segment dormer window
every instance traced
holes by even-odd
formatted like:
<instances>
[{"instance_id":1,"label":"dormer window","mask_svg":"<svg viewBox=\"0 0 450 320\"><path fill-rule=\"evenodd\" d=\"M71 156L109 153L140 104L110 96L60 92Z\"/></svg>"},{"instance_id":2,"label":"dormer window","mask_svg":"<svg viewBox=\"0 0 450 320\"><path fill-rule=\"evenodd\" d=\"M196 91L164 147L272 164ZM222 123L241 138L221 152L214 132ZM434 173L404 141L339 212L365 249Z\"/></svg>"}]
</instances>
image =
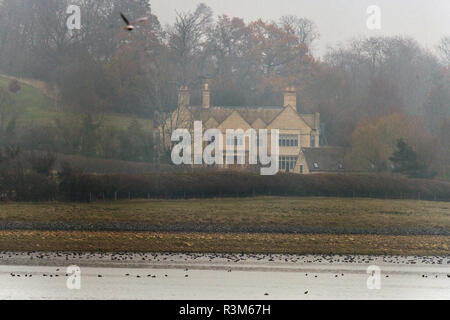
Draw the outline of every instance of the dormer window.
<instances>
[{"instance_id":1,"label":"dormer window","mask_svg":"<svg viewBox=\"0 0 450 320\"><path fill-rule=\"evenodd\" d=\"M319 164L316 162L315 161L313 165L315 169L318 169L319 168Z\"/></svg>"}]
</instances>

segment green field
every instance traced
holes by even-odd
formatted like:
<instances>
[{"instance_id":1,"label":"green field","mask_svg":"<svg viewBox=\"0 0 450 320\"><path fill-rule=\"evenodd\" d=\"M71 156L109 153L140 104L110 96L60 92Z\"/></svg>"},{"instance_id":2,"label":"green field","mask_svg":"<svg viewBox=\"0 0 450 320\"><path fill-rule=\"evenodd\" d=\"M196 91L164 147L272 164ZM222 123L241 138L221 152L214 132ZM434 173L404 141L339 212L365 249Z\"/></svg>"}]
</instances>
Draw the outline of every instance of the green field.
<instances>
[{"instance_id":1,"label":"green field","mask_svg":"<svg viewBox=\"0 0 450 320\"><path fill-rule=\"evenodd\" d=\"M18 122L21 128L26 128L32 126L39 126L52 123L57 119L65 120L66 119L70 120L78 117L81 115L67 111L66 107L58 105L53 99L49 97L40 90L27 85L21 84L21 90L15 94L12 94L15 102L15 107L19 115ZM137 117L116 114L112 113L103 114L104 118L104 126L109 125L121 128L127 128ZM137 119L144 129L149 130L153 130L153 121L150 119ZM8 88L10 81L0 75L0 87Z\"/></svg>"}]
</instances>

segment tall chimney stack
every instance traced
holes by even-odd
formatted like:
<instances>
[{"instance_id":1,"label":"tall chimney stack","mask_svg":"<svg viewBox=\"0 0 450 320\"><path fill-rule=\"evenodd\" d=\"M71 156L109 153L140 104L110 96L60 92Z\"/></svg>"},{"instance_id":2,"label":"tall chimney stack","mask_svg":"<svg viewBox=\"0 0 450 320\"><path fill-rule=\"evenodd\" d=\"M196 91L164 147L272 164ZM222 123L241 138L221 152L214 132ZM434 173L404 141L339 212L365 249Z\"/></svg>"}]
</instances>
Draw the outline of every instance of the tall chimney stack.
<instances>
[{"instance_id":1,"label":"tall chimney stack","mask_svg":"<svg viewBox=\"0 0 450 320\"><path fill-rule=\"evenodd\" d=\"M297 110L297 105L296 101L297 95L296 88L293 86L289 86L285 89L284 94L284 107L290 106Z\"/></svg>"},{"instance_id":2,"label":"tall chimney stack","mask_svg":"<svg viewBox=\"0 0 450 320\"><path fill-rule=\"evenodd\" d=\"M187 86L181 86L179 90L178 97L178 105L179 107L183 107L190 106L190 95L189 90Z\"/></svg>"},{"instance_id":3,"label":"tall chimney stack","mask_svg":"<svg viewBox=\"0 0 450 320\"><path fill-rule=\"evenodd\" d=\"M210 92L208 83L205 83L203 88L202 91L202 107L205 109L209 109L210 107Z\"/></svg>"},{"instance_id":4,"label":"tall chimney stack","mask_svg":"<svg viewBox=\"0 0 450 320\"><path fill-rule=\"evenodd\" d=\"M314 129L318 132L320 128L320 113L316 112L314 115L314 127L315 127Z\"/></svg>"}]
</instances>

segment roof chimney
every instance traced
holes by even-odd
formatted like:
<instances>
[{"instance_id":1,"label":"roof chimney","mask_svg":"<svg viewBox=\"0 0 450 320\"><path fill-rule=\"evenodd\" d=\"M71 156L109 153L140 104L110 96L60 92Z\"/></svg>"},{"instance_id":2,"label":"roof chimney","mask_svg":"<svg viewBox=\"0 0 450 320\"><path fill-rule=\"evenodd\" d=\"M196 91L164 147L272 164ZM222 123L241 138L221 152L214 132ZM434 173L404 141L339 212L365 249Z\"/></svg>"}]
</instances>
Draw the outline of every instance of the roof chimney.
<instances>
[{"instance_id":1,"label":"roof chimney","mask_svg":"<svg viewBox=\"0 0 450 320\"><path fill-rule=\"evenodd\" d=\"M320 113L316 112L314 115L314 124L315 130L319 131L320 127Z\"/></svg>"},{"instance_id":2,"label":"roof chimney","mask_svg":"<svg viewBox=\"0 0 450 320\"><path fill-rule=\"evenodd\" d=\"M187 86L181 86L179 90L178 97L178 106L181 107L189 106L190 104L190 95L189 90Z\"/></svg>"},{"instance_id":3,"label":"roof chimney","mask_svg":"<svg viewBox=\"0 0 450 320\"><path fill-rule=\"evenodd\" d=\"M297 105L296 101L297 95L296 88L293 86L289 86L285 89L284 94L284 107L290 106L297 110Z\"/></svg>"},{"instance_id":4,"label":"roof chimney","mask_svg":"<svg viewBox=\"0 0 450 320\"><path fill-rule=\"evenodd\" d=\"M202 107L205 109L209 109L210 107L210 92L208 83L205 83L203 88L202 91Z\"/></svg>"}]
</instances>

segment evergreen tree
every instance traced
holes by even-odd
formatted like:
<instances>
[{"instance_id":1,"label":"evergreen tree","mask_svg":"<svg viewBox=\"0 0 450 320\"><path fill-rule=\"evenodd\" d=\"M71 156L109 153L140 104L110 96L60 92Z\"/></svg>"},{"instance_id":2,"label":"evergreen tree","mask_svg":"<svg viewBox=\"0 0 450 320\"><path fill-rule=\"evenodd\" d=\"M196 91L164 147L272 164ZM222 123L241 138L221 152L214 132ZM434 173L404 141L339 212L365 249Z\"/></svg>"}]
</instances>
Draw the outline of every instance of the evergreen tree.
<instances>
[{"instance_id":1,"label":"evergreen tree","mask_svg":"<svg viewBox=\"0 0 450 320\"><path fill-rule=\"evenodd\" d=\"M397 149L389 159L395 166L392 172L403 174L413 178L430 178L436 175L432 173L427 170L426 166L417 159L417 154L412 147L407 144L402 138L397 141Z\"/></svg>"}]
</instances>

